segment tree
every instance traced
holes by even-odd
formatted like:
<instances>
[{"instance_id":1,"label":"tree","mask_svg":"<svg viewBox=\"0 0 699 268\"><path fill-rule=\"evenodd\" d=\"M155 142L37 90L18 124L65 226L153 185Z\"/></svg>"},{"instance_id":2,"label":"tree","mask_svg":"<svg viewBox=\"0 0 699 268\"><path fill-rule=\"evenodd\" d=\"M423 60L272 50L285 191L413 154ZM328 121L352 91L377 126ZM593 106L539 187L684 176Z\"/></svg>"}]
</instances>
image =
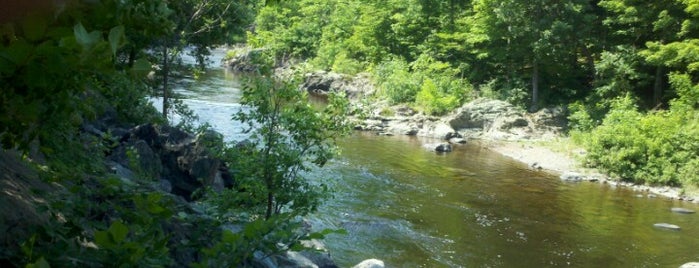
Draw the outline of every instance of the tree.
<instances>
[{"instance_id":1,"label":"tree","mask_svg":"<svg viewBox=\"0 0 699 268\"><path fill-rule=\"evenodd\" d=\"M578 0L565 2L544 0L522 1L504 1L478 0L473 2L473 14L469 19L471 27L469 31L469 44L474 47L477 58L491 62L495 76L505 76L512 83L517 80L528 76L531 82L531 108L535 109L540 101L540 87L544 79L554 80L559 77L569 75L566 71L572 73L576 67L579 50L588 46L586 40L580 37L592 32L589 26L590 18L588 1ZM548 83L554 85L556 81ZM530 76L523 73L529 72Z\"/></svg>"},{"instance_id":2,"label":"tree","mask_svg":"<svg viewBox=\"0 0 699 268\"><path fill-rule=\"evenodd\" d=\"M330 97L329 102L322 111L318 111L308 103L306 94L299 91L297 84L279 81L269 77L262 76L254 79L244 87L244 93L241 104L251 107L235 114L234 119L247 123L253 138L245 161L243 177L253 184L259 184L263 190L265 202L264 216L268 219L286 208L296 214L301 215L314 211L319 204L325 186L309 184L302 176L302 172L309 170L311 164L322 166L334 155L334 140L349 132L345 117L347 110L347 100L342 96Z\"/></svg>"},{"instance_id":3,"label":"tree","mask_svg":"<svg viewBox=\"0 0 699 268\"><path fill-rule=\"evenodd\" d=\"M630 45L638 49L640 53L649 53L642 50L649 41L653 47L678 41L683 38L682 34L686 19L689 19L684 11L686 1L674 0L650 1L624 0L604 0L599 3L609 14L604 21L605 25L609 26L618 44ZM664 79L667 73L666 66L658 61L650 61L646 63L651 66L653 71L648 71L650 77L654 77L652 89L652 106L661 104L664 87L667 83Z\"/></svg>"}]
</instances>

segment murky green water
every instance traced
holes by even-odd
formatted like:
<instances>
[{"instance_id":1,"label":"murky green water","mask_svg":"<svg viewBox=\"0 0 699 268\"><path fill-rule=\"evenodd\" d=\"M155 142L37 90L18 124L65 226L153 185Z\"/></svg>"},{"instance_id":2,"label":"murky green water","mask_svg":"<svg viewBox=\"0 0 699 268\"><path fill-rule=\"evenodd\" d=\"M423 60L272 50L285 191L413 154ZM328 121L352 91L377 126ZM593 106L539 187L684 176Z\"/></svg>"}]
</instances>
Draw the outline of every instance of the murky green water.
<instances>
[{"instance_id":1,"label":"murky green water","mask_svg":"<svg viewBox=\"0 0 699 268\"><path fill-rule=\"evenodd\" d=\"M699 215L672 214L669 208L679 206L699 210L696 204L647 197L642 193L591 183L566 183L551 175L529 169L524 165L484 149L477 144L456 146L454 153L436 154L422 149L420 139L412 137L385 137L364 133L356 133L342 142L343 154L322 169L307 174L310 179L331 184L336 191L335 196L312 219L315 228L344 228L348 235L332 235L325 241L333 256L341 267L348 267L368 258L381 258L391 267L676 267L688 261L699 261ZM178 91L188 96L186 103L230 140L243 140L244 135L236 124L229 120L232 113L241 107L235 103L241 95L235 87L235 77L217 68L201 81L195 81ZM653 223L666 222L682 226L681 232L653 228Z\"/></svg>"}]
</instances>

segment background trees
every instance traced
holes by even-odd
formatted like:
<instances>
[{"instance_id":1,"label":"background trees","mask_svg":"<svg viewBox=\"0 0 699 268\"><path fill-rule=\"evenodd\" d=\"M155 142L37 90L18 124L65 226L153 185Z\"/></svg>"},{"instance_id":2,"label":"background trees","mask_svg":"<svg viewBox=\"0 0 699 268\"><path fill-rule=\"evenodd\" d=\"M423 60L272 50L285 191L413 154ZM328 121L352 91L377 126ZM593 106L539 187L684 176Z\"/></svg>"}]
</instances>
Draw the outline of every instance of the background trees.
<instances>
[{"instance_id":1,"label":"background trees","mask_svg":"<svg viewBox=\"0 0 699 268\"><path fill-rule=\"evenodd\" d=\"M697 24L699 6L696 1L682 0L647 1L643 0L560 1L538 0L517 1L467 0L440 1L422 0L398 1L378 1L355 0L318 3L309 0L295 3L281 2L280 12L270 12L258 17L256 30L248 36L254 46L262 46L307 60L317 68L347 73L368 72L373 75L380 97L392 103L406 103L429 114L443 114L476 95L504 99L533 111L545 105L560 105L568 107L571 130L587 135L583 140L596 141L588 144L592 162L602 165L623 177L655 183L683 183L693 179L680 179L679 175L695 169L693 165L685 166L683 161L695 161L693 154L686 155L688 160L679 160L663 152L684 151L683 147L656 147L658 143L673 140L677 146L689 146L696 142L679 132L693 133L693 123L687 128L672 128L681 122L693 122L697 107L686 104L698 82L697 71L699 67ZM288 29L297 29L298 25L307 30L302 43L286 38L268 38L284 35ZM620 155L605 154L608 148L625 148ZM633 140L608 138L615 133L624 133ZM320 13L324 18L303 19ZM623 158L631 152L640 158ZM623 171L614 168L635 167Z\"/></svg>"}]
</instances>

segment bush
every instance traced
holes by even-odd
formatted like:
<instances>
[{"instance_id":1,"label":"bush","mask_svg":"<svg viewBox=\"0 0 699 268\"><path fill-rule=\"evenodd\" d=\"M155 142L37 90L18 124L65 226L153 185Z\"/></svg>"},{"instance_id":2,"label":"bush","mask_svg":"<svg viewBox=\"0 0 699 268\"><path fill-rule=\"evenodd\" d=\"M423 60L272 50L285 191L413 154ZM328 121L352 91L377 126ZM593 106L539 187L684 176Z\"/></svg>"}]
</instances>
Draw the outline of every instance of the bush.
<instances>
[{"instance_id":1,"label":"bush","mask_svg":"<svg viewBox=\"0 0 699 268\"><path fill-rule=\"evenodd\" d=\"M410 72L408 65L404 60L396 59L379 64L375 71L375 75L381 94L387 98L392 104L401 103L410 103L415 101L415 97L421 86L421 82L415 75Z\"/></svg>"},{"instance_id":2,"label":"bush","mask_svg":"<svg viewBox=\"0 0 699 268\"><path fill-rule=\"evenodd\" d=\"M422 86L421 90L417 95L416 99L416 103L428 114L435 115L440 115L452 110L457 107L460 103L456 96L452 95L447 95L440 92L435 84L432 80L428 78L424 82Z\"/></svg>"},{"instance_id":3,"label":"bush","mask_svg":"<svg viewBox=\"0 0 699 268\"><path fill-rule=\"evenodd\" d=\"M501 79L497 78L491 80L487 83L479 86L479 96L492 99L502 100L519 107L525 108L529 100L529 96L527 88L527 85L518 80L513 83L506 81L506 79Z\"/></svg>"},{"instance_id":4,"label":"bush","mask_svg":"<svg viewBox=\"0 0 699 268\"><path fill-rule=\"evenodd\" d=\"M600 126L590 132L585 140L589 163L594 166L599 167L625 180L641 183L668 185L683 185L692 184L696 185L699 181L699 177L695 171L699 166L699 123L696 112L686 114L669 111L652 112L647 114L641 114L638 110L629 96L612 101L612 108Z\"/></svg>"}]
</instances>

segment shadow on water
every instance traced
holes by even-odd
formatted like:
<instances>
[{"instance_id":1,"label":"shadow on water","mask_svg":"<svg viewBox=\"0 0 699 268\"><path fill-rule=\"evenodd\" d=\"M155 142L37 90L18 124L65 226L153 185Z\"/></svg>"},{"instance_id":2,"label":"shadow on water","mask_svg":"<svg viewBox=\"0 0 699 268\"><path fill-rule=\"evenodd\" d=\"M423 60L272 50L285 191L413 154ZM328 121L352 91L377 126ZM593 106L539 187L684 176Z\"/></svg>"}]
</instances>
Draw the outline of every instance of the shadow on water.
<instances>
[{"instance_id":1,"label":"shadow on water","mask_svg":"<svg viewBox=\"0 0 699 268\"><path fill-rule=\"evenodd\" d=\"M682 263L699 260L699 215L672 214L669 208L678 206L699 210L698 205L661 199L647 198L645 194L593 183L567 183L487 150L477 144L458 145L450 154L438 154L424 150L421 144L425 141L414 137L386 137L365 133L356 133L341 142L343 154L323 167L306 175L311 180L328 184L336 190L334 196L311 219L315 228L341 228L348 231L348 235L331 235L325 241L332 255L342 267L349 267L368 257L383 259L388 267L677 267ZM200 117L226 136L226 140L243 140L245 136L239 123L230 120L232 114L243 107L237 104L240 96L236 77L219 68L213 68L200 80L182 81L177 91L187 97L185 101ZM668 222L683 227L679 232L653 228L653 223Z\"/></svg>"}]
</instances>

